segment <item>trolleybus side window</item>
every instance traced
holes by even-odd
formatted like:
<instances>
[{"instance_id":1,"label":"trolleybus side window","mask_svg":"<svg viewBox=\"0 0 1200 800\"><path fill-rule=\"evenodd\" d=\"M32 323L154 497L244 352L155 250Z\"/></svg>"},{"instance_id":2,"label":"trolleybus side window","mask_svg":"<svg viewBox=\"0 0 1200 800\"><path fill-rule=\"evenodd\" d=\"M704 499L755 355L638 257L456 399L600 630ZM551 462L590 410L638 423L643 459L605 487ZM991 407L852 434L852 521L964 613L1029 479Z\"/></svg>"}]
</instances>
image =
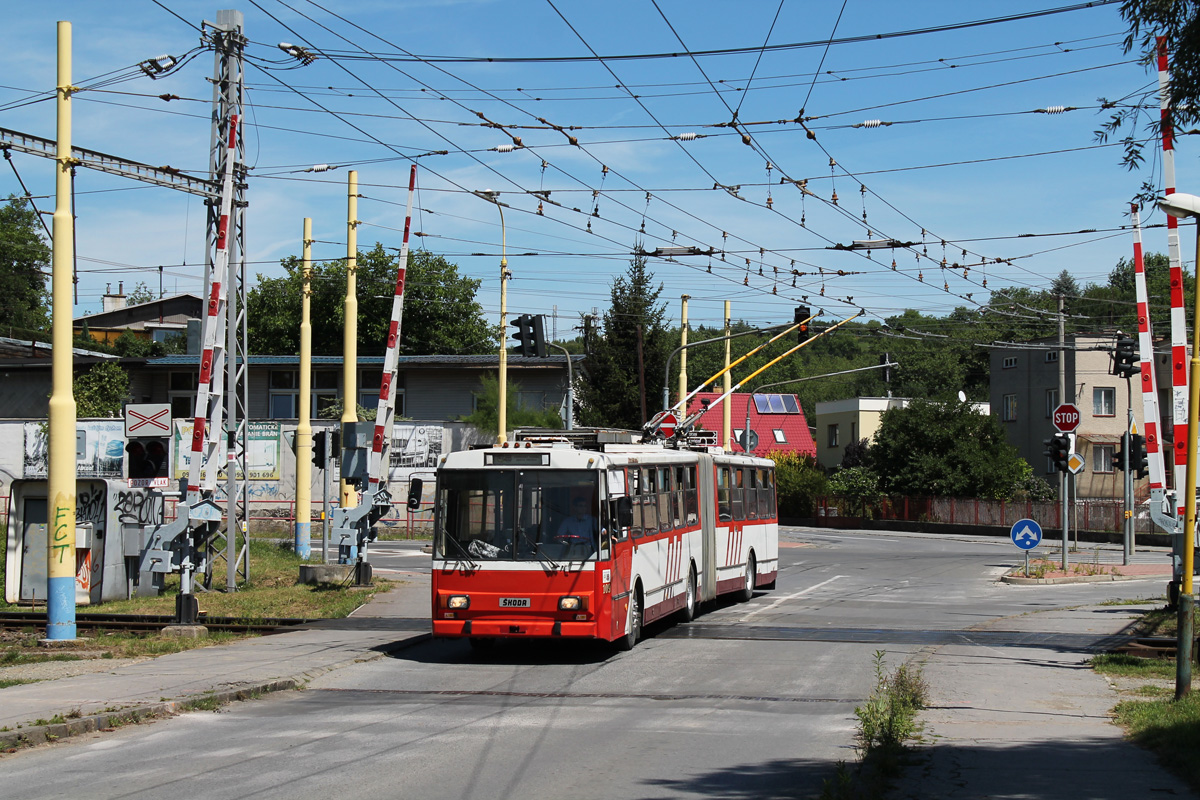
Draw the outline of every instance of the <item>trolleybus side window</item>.
<instances>
[{"instance_id":1,"label":"trolleybus side window","mask_svg":"<svg viewBox=\"0 0 1200 800\"><path fill-rule=\"evenodd\" d=\"M774 475L772 470L765 468L759 470L759 488L758 492L759 496L759 519L769 519L775 517L775 510L773 500L773 481Z\"/></svg>"},{"instance_id":2,"label":"trolleybus side window","mask_svg":"<svg viewBox=\"0 0 1200 800\"><path fill-rule=\"evenodd\" d=\"M732 468L730 474L732 487L731 489L733 521L743 521L746 517L745 513L744 492L744 475L742 469Z\"/></svg>"},{"instance_id":3,"label":"trolleybus side window","mask_svg":"<svg viewBox=\"0 0 1200 800\"><path fill-rule=\"evenodd\" d=\"M675 528L683 527L686 523L685 503L684 499L686 491L688 468L681 466L674 469L672 501L672 508Z\"/></svg>"},{"instance_id":4,"label":"trolleybus side window","mask_svg":"<svg viewBox=\"0 0 1200 800\"><path fill-rule=\"evenodd\" d=\"M684 468L684 487L683 491L684 497L686 524L693 525L697 523L699 518L697 484L697 467L694 465Z\"/></svg>"},{"instance_id":5,"label":"trolleybus side window","mask_svg":"<svg viewBox=\"0 0 1200 800\"><path fill-rule=\"evenodd\" d=\"M641 478L640 495L639 499L643 516L643 535L652 535L658 531L658 520L656 500L657 491L656 472L653 467L642 467L640 470Z\"/></svg>"},{"instance_id":6,"label":"trolleybus side window","mask_svg":"<svg viewBox=\"0 0 1200 800\"><path fill-rule=\"evenodd\" d=\"M658 467L657 472L657 486L658 490L657 501L659 524L659 531L668 532L674 527L673 519L676 513L672 511L672 487L671 482L672 470L668 467Z\"/></svg>"},{"instance_id":7,"label":"trolleybus side window","mask_svg":"<svg viewBox=\"0 0 1200 800\"><path fill-rule=\"evenodd\" d=\"M732 511L732 482L731 478L732 472L731 468L727 466L718 466L718 477L717 495L718 503L718 515L719 521L729 521L733 520Z\"/></svg>"},{"instance_id":8,"label":"trolleybus side window","mask_svg":"<svg viewBox=\"0 0 1200 800\"><path fill-rule=\"evenodd\" d=\"M744 477L744 489L746 518L750 520L754 520L759 518L759 505L758 490L759 486L758 475L758 470L751 468L743 469Z\"/></svg>"}]
</instances>

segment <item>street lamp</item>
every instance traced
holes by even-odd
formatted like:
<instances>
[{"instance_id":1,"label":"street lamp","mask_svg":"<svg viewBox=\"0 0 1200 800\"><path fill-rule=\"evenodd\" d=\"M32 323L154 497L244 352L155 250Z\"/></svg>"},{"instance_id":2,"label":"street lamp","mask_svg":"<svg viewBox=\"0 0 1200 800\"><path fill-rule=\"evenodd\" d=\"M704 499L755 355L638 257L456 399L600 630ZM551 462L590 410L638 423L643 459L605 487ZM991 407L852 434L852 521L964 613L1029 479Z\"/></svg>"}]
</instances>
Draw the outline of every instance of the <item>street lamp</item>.
<instances>
[{"instance_id":1,"label":"street lamp","mask_svg":"<svg viewBox=\"0 0 1200 800\"><path fill-rule=\"evenodd\" d=\"M1196 451L1200 432L1196 429L1200 420L1200 353L1196 350L1200 342L1200 269L1197 269L1194 302L1194 327L1189 374L1188 431L1188 444L1184 491L1185 497L1185 518L1182 533L1182 580L1178 608L1176 699L1180 699L1190 691L1191 677L1192 639L1194 620L1193 578L1196 514ZM1159 208L1169 215L1179 218L1191 217L1200 219L1200 197L1182 193L1171 193L1157 201ZM1200 259L1200 222L1197 226L1197 255Z\"/></svg>"},{"instance_id":2,"label":"street lamp","mask_svg":"<svg viewBox=\"0 0 1200 800\"><path fill-rule=\"evenodd\" d=\"M506 285L510 274L507 267L505 226L503 214L504 204L498 200L499 192L492 190L481 190L472 192L477 196L494 204L497 208L500 215L502 238L502 255L500 265L501 272L499 369L498 386L498 438L497 443L502 445L506 443L507 409L507 350Z\"/></svg>"}]
</instances>

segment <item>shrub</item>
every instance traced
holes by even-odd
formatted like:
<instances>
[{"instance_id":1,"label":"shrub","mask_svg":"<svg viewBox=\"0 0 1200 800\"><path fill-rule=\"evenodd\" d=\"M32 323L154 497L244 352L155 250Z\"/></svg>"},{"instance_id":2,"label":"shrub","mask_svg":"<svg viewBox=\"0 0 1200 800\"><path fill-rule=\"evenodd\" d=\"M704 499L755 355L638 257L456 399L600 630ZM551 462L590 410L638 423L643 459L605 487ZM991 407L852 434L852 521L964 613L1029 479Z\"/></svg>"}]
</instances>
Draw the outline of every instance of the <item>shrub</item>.
<instances>
[{"instance_id":1,"label":"shrub","mask_svg":"<svg viewBox=\"0 0 1200 800\"><path fill-rule=\"evenodd\" d=\"M780 517L806 518L814 516L817 498L828 494L828 480L814 458L791 453L772 452L767 455L776 462L777 501Z\"/></svg>"}]
</instances>

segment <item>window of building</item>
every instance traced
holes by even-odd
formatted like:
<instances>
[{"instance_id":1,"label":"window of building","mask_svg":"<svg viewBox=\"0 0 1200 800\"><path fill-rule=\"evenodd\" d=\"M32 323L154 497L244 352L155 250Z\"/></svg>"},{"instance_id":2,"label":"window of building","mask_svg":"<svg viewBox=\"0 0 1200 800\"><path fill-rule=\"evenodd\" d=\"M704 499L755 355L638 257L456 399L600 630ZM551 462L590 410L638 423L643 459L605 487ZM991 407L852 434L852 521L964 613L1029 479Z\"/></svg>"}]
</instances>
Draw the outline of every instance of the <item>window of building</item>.
<instances>
[{"instance_id":1,"label":"window of building","mask_svg":"<svg viewBox=\"0 0 1200 800\"><path fill-rule=\"evenodd\" d=\"M1115 416L1115 388L1111 387L1093 387L1093 416Z\"/></svg>"},{"instance_id":2,"label":"window of building","mask_svg":"<svg viewBox=\"0 0 1200 800\"><path fill-rule=\"evenodd\" d=\"M539 412L545 410L546 393L542 391L523 391L517 392L517 407L522 410L537 411Z\"/></svg>"},{"instance_id":3,"label":"window of building","mask_svg":"<svg viewBox=\"0 0 1200 800\"><path fill-rule=\"evenodd\" d=\"M170 372L168 383L168 401L171 406L171 413L173 418L184 419L190 419L194 417L194 406L198 380L198 374L197 370Z\"/></svg>"},{"instance_id":4,"label":"window of building","mask_svg":"<svg viewBox=\"0 0 1200 800\"><path fill-rule=\"evenodd\" d=\"M773 429L773 433L775 442L780 444L787 443L785 432L781 429Z\"/></svg>"},{"instance_id":5,"label":"window of building","mask_svg":"<svg viewBox=\"0 0 1200 800\"><path fill-rule=\"evenodd\" d=\"M293 370L272 370L269 374L269 417L273 419L289 419L298 417L298 372Z\"/></svg>"},{"instance_id":6,"label":"window of building","mask_svg":"<svg viewBox=\"0 0 1200 800\"><path fill-rule=\"evenodd\" d=\"M321 371L313 373L311 378L313 395L310 415L313 419L320 417L321 412L337 403L339 396L338 389L339 373L335 371Z\"/></svg>"},{"instance_id":7,"label":"window of building","mask_svg":"<svg viewBox=\"0 0 1200 800\"><path fill-rule=\"evenodd\" d=\"M1048 363L1055 363L1059 361L1059 351L1055 350L1047 351L1045 355L1045 361Z\"/></svg>"},{"instance_id":8,"label":"window of building","mask_svg":"<svg viewBox=\"0 0 1200 800\"><path fill-rule=\"evenodd\" d=\"M364 408L370 410L377 409L382 379L382 369L367 369L359 372L358 381L358 404Z\"/></svg>"},{"instance_id":9,"label":"window of building","mask_svg":"<svg viewBox=\"0 0 1200 800\"><path fill-rule=\"evenodd\" d=\"M1016 421L1017 417L1017 394L1007 394L1002 396L1002 420L1008 422Z\"/></svg>"},{"instance_id":10,"label":"window of building","mask_svg":"<svg viewBox=\"0 0 1200 800\"><path fill-rule=\"evenodd\" d=\"M1013 356L1009 357L1005 357L1003 360L1003 369L1015 368L1017 365L1017 357Z\"/></svg>"},{"instance_id":11,"label":"window of building","mask_svg":"<svg viewBox=\"0 0 1200 800\"><path fill-rule=\"evenodd\" d=\"M1114 473L1113 460L1115 453L1115 445L1111 444L1094 444L1091 446L1092 458L1092 471L1095 473Z\"/></svg>"},{"instance_id":12,"label":"window of building","mask_svg":"<svg viewBox=\"0 0 1200 800\"><path fill-rule=\"evenodd\" d=\"M827 442L829 447L839 447L839 441L838 424L832 424L828 426L828 433L827 431L828 438Z\"/></svg>"},{"instance_id":13,"label":"window of building","mask_svg":"<svg viewBox=\"0 0 1200 800\"><path fill-rule=\"evenodd\" d=\"M1046 391L1046 418L1051 418L1055 409L1057 408L1059 404L1057 388Z\"/></svg>"}]
</instances>

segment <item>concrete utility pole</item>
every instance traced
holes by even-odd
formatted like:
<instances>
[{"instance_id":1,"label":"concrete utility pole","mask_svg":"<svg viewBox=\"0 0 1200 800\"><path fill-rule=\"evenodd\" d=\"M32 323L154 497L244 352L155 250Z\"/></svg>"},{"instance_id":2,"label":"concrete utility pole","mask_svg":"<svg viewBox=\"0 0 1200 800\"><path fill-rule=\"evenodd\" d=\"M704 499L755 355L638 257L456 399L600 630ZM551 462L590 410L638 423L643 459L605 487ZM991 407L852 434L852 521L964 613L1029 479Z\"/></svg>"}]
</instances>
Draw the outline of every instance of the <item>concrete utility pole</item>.
<instances>
[{"instance_id":1,"label":"concrete utility pole","mask_svg":"<svg viewBox=\"0 0 1200 800\"><path fill-rule=\"evenodd\" d=\"M681 296L681 340L679 386L679 398L681 399L686 396L688 392L687 369L688 320L688 307L689 295L685 294Z\"/></svg>"},{"instance_id":2,"label":"concrete utility pole","mask_svg":"<svg viewBox=\"0 0 1200 800\"><path fill-rule=\"evenodd\" d=\"M342 432L341 441L343 447L348 447L353 440L353 428L357 420L357 309L356 286L357 258L357 170L350 170L348 174L347 258L347 288L344 306L343 410L341 417ZM342 508L357 507L357 494L353 483L342 476L340 483L340 504Z\"/></svg>"},{"instance_id":3,"label":"concrete utility pole","mask_svg":"<svg viewBox=\"0 0 1200 800\"><path fill-rule=\"evenodd\" d=\"M507 314L507 282L509 273L506 256L506 232L503 214L503 207L496 196L492 198L500 214L502 238L502 248L500 284L501 289L500 300L500 333L498 387L498 434L497 443L502 445L507 442Z\"/></svg>"},{"instance_id":4,"label":"concrete utility pole","mask_svg":"<svg viewBox=\"0 0 1200 800\"><path fill-rule=\"evenodd\" d=\"M312 218L303 218L302 265L302 316L300 328L300 349L298 422L295 441L296 463L295 551L301 558L308 559L311 555L311 472L312 468L311 383L311 322L310 318L312 269L311 256L312 235L311 228Z\"/></svg>"},{"instance_id":5,"label":"concrete utility pole","mask_svg":"<svg viewBox=\"0 0 1200 800\"><path fill-rule=\"evenodd\" d=\"M1060 355L1058 365L1058 382L1059 404L1070 402L1066 395L1065 360L1065 334L1064 301L1063 295L1059 294L1057 300L1059 351ZM1064 572L1068 569L1069 559L1069 527L1068 514L1069 506L1067 472L1060 472L1060 488L1062 527L1062 555L1061 564Z\"/></svg>"},{"instance_id":6,"label":"concrete utility pole","mask_svg":"<svg viewBox=\"0 0 1200 800\"><path fill-rule=\"evenodd\" d=\"M72 28L70 22L58 21L56 206L52 219L52 392L49 402L49 441L48 492L50 499L48 557L47 638L51 640L76 640L75 574L76 570L76 459L75 452L76 406L73 395L72 305L71 300L74 226L70 187L70 174L74 164L71 155L71 96L75 90L71 83Z\"/></svg>"}]
</instances>

